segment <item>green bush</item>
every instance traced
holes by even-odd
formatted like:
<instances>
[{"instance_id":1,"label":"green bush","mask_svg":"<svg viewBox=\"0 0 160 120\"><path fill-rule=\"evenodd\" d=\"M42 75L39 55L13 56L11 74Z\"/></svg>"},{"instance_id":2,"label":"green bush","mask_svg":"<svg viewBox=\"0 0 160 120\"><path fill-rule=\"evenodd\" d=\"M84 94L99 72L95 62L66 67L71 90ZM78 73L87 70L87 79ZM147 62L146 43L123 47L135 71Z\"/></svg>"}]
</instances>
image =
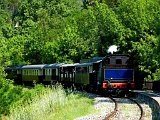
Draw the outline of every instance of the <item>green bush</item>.
<instances>
[{"instance_id":1,"label":"green bush","mask_svg":"<svg viewBox=\"0 0 160 120\"><path fill-rule=\"evenodd\" d=\"M16 105L17 106L20 104L29 103L35 96L36 95L40 95L41 93L44 89L44 87L40 85L37 85L35 88L31 89L30 90L21 86L15 86L13 85L11 80L9 80L1 79L0 82L0 97L1 95L0 104L0 114L3 115L1 114L5 115L9 115L10 113L10 109L14 106Z\"/></svg>"}]
</instances>

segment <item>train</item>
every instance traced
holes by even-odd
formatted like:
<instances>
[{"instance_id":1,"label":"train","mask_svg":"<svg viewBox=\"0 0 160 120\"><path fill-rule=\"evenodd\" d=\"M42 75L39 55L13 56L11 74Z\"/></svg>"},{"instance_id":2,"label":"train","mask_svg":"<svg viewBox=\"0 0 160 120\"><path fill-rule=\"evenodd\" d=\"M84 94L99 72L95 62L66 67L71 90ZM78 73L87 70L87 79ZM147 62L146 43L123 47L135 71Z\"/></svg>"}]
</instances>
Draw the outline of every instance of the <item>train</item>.
<instances>
[{"instance_id":1,"label":"train","mask_svg":"<svg viewBox=\"0 0 160 120\"><path fill-rule=\"evenodd\" d=\"M7 78L10 79L14 79L15 83L20 84L33 84L37 83L48 84L54 84L58 83L62 84L65 88L70 87L82 90L92 91L97 92L103 94L124 95L135 88L134 75L134 71L133 67L132 62L129 55L119 54L109 54L104 57L96 57L89 59L82 60L78 63L69 64L63 63L46 64L28 65L8 66L5 70L7 74Z\"/></svg>"}]
</instances>

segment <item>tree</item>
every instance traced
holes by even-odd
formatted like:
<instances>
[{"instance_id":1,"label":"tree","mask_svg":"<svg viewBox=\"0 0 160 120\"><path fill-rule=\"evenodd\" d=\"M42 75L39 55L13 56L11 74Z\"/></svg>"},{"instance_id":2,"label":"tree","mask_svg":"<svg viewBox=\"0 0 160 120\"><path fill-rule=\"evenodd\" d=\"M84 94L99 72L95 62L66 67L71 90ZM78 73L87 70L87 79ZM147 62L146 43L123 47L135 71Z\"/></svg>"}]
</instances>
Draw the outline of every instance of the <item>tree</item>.
<instances>
[{"instance_id":1,"label":"tree","mask_svg":"<svg viewBox=\"0 0 160 120\"><path fill-rule=\"evenodd\" d=\"M122 38L121 42L121 46L123 46L123 51L127 51L132 54L133 58L134 60L135 58L135 63L136 69L141 71L144 75L145 76L150 75L151 77L149 78L154 79L153 75L155 72L158 67L159 69L159 61L157 56L158 46L158 37L159 33L157 28L159 23L159 12L160 10L159 5L160 3L156 0L132 0L130 1L126 0L122 0L124 1L120 1L118 7L113 9L114 10L118 16L118 20L121 22L125 29Z\"/></svg>"}]
</instances>

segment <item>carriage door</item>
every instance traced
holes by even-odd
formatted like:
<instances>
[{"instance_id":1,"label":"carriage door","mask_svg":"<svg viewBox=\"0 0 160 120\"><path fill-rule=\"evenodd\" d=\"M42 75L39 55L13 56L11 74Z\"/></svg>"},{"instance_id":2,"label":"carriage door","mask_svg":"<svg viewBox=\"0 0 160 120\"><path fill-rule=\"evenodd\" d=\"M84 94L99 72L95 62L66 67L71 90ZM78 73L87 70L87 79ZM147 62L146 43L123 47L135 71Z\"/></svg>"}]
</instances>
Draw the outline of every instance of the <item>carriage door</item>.
<instances>
[{"instance_id":1,"label":"carriage door","mask_svg":"<svg viewBox=\"0 0 160 120\"><path fill-rule=\"evenodd\" d=\"M45 69L43 69L43 80L45 80Z\"/></svg>"},{"instance_id":2,"label":"carriage door","mask_svg":"<svg viewBox=\"0 0 160 120\"><path fill-rule=\"evenodd\" d=\"M56 69L52 69L52 78L50 78L54 81L56 81Z\"/></svg>"}]
</instances>

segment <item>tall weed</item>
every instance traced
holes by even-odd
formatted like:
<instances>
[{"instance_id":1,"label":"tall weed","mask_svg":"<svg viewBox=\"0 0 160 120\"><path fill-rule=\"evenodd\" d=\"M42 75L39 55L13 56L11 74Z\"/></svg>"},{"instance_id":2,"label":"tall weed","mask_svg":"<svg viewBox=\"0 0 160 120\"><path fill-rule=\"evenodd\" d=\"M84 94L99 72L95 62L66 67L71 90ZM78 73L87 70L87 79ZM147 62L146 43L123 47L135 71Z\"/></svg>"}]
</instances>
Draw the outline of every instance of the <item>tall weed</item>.
<instances>
[{"instance_id":1,"label":"tall weed","mask_svg":"<svg viewBox=\"0 0 160 120\"><path fill-rule=\"evenodd\" d=\"M59 86L61 85L50 88L52 89L47 88L41 95L36 95L35 94L34 99L31 100L31 102L24 105L18 106L20 107L14 106L11 109L11 113L9 117L9 119L14 120L41 120L47 117L45 116L49 114L52 112L56 111L56 106L63 106L65 104L66 100L66 96L65 92L62 87L63 86Z\"/></svg>"}]
</instances>

